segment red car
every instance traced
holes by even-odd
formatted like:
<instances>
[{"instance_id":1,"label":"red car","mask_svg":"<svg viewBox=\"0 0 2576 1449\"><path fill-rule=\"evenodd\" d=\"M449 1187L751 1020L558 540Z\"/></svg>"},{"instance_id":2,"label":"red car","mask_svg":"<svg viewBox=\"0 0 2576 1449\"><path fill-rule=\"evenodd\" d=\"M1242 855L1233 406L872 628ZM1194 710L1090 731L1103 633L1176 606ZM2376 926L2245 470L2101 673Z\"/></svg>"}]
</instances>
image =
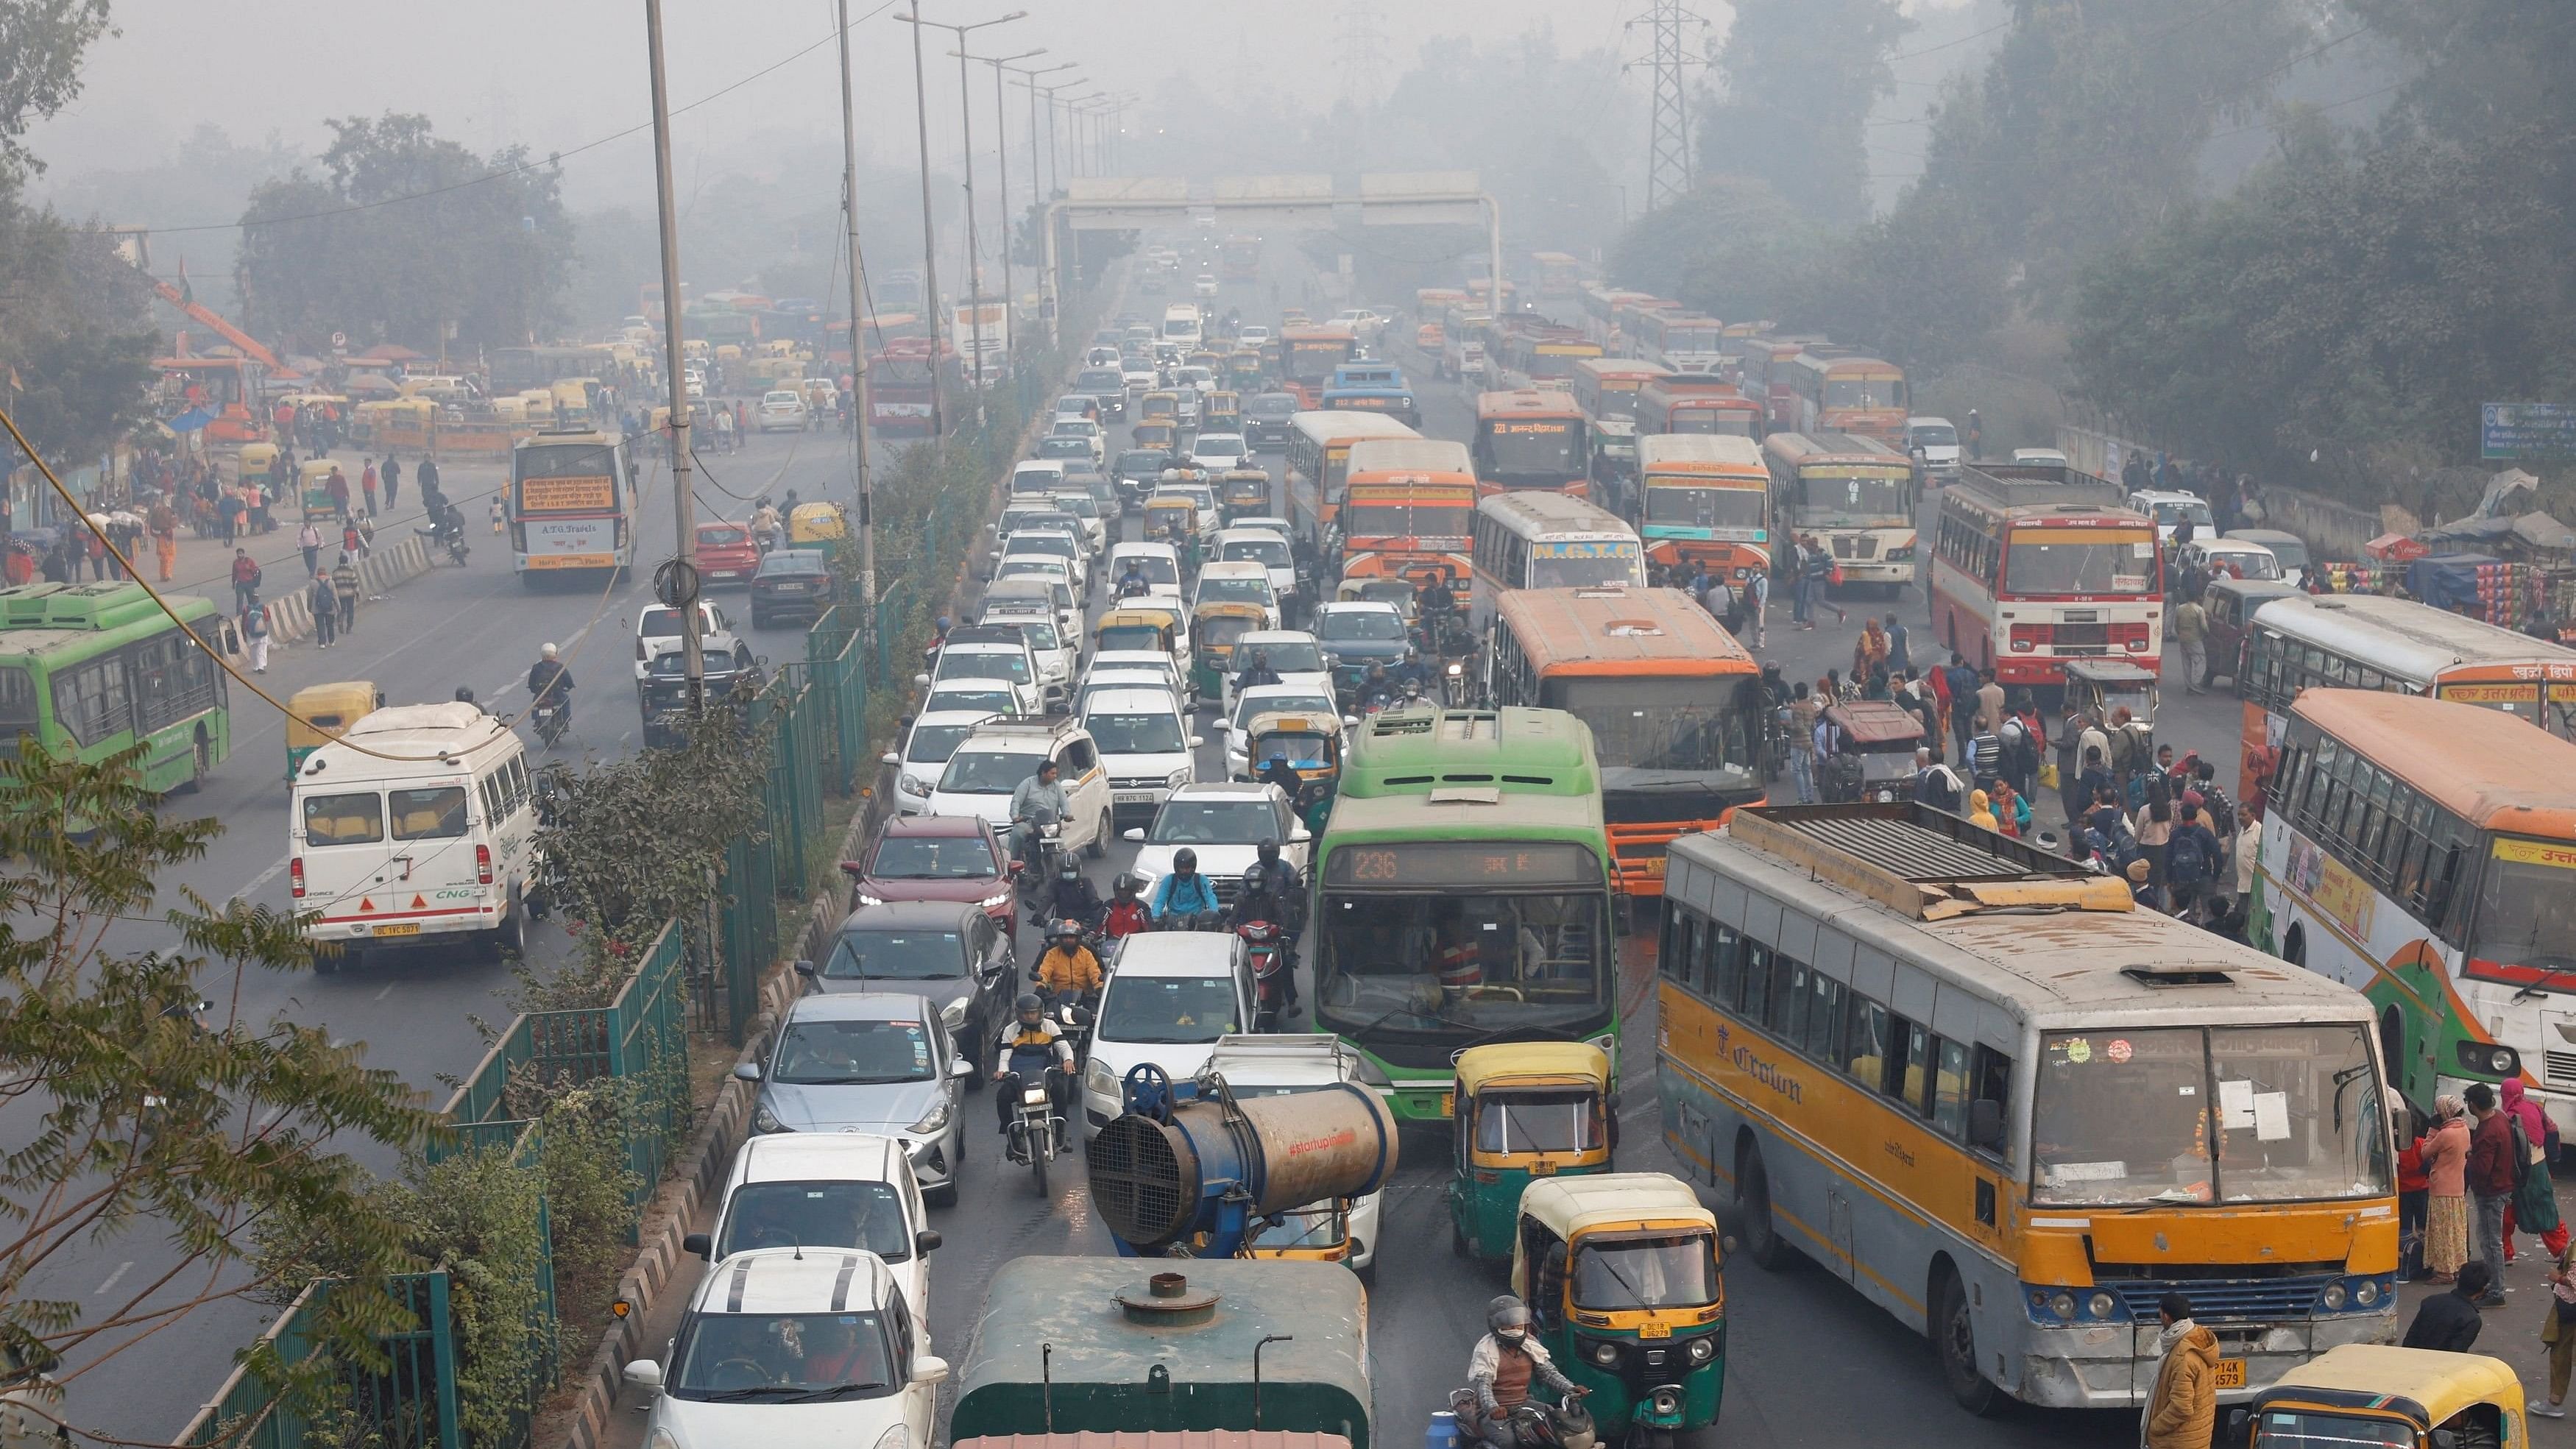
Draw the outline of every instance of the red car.
<instances>
[{"instance_id":1,"label":"red car","mask_svg":"<svg viewBox=\"0 0 2576 1449\"><path fill-rule=\"evenodd\" d=\"M866 861L843 861L840 868L855 881L852 909L898 901L962 902L979 905L1005 932L1015 927L1015 889L1005 848L989 824L979 818L912 815L891 817L871 846Z\"/></svg>"},{"instance_id":2,"label":"red car","mask_svg":"<svg viewBox=\"0 0 2576 1449\"><path fill-rule=\"evenodd\" d=\"M729 583L748 585L759 566L761 556L747 525L732 522L700 523L696 528L696 554L702 582L706 584Z\"/></svg>"}]
</instances>

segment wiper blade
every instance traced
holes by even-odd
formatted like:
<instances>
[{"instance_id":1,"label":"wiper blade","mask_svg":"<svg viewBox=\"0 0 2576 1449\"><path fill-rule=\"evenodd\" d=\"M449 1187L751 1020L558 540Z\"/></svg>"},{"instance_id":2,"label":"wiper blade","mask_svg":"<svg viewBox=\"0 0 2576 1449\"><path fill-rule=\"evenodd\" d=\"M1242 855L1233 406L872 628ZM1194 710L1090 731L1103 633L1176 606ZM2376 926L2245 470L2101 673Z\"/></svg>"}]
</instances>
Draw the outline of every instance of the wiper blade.
<instances>
[{"instance_id":1,"label":"wiper blade","mask_svg":"<svg viewBox=\"0 0 2576 1449\"><path fill-rule=\"evenodd\" d=\"M885 1389L884 1383L849 1383L814 1388L795 1392L779 1401L785 1403L799 1403L825 1401L847 1394Z\"/></svg>"},{"instance_id":2,"label":"wiper blade","mask_svg":"<svg viewBox=\"0 0 2576 1449\"><path fill-rule=\"evenodd\" d=\"M743 1402L754 1398L790 1394L794 1391L779 1385L760 1385L695 1394L689 1396L705 1402Z\"/></svg>"}]
</instances>

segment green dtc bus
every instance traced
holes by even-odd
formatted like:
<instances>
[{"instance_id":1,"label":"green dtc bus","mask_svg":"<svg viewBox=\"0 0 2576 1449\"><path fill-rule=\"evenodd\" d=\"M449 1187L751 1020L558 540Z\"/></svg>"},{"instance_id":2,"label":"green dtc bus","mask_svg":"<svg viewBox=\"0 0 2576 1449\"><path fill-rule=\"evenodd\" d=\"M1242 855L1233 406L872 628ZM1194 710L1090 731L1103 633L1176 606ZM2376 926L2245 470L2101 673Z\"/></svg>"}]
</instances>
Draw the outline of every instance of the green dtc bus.
<instances>
[{"instance_id":1,"label":"green dtc bus","mask_svg":"<svg viewBox=\"0 0 2576 1449\"><path fill-rule=\"evenodd\" d=\"M230 727L225 676L199 635L212 635L219 621L217 606L205 597L169 595L176 619L137 584L102 582L78 585L33 584L0 591L0 752L15 756L23 737L33 737L51 753L98 761L142 741L148 746L140 767L147 788L162 794L198 785L230 752Z\"/></svg>"},{"instance_id":2,"label":"green dtc bus","mask_svg":"<svg viewBox=\"0 0 2576 1449\"><path fill-rule=\"evenodd\" d=\"M1454 1053L1469 1046L1502 1041L1589 1041L1618 1059L1614 906L1596 761L1588 727L1564 711L1515 708L1479 711L1407 708L1371 718L1355 742L1314 863L1310 928L1317 1022L1353 1046L1401 1120L1445 1119Z\"/></svg>"}]
</instances>

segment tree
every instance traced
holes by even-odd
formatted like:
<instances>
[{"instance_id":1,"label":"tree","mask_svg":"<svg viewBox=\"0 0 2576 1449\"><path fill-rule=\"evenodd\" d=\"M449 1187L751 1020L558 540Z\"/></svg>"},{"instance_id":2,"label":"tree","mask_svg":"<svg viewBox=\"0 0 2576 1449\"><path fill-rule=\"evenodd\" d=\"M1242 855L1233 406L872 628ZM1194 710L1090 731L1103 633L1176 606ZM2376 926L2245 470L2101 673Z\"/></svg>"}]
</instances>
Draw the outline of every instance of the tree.
<instances>
[{"instance_id":1,"label":"tree","mask_svg":"<svg viewBox=\"0 0 2576 1449\"><path fill-rule=\"evenodd\" d=\"M113 238L96 229L73 227L51 213L24 207L6 186L0 186L0 295L14 300L0 311L0 381L15 372L14 416L41 453L53 460L94 459L146 414L156 336L148 320L148 282L113 252Z\"/></svg>"},{"instance_id":2,"label":"tree","mask_svg":"<svg viewBox=\"0 0 2576 1449\"><path fill-rule=\"evenodd\" d=\"M1804 269L1830 245L1829 234L1761 178L1721 174L1710 178L1671 205L1636 219L1610 252L1608 273L1616 284L1682 300L1695 310L1724 319L1777 319L1791 299L1805 294Z\"/></svg>"},{"instance_id":3,"label":"tree","mask_svg":"<svg viewBox=\"0 0 2576 1449\"><path fill-rule=\"evenodd\" d=\"M35 122L52 117L79 95L79 63L88 46L110 30L108 0L0 0L0 191L13 191L29 172L42 171L42 163L22 147L21 138Z\"/></svg>"},{"instance_id":4,"label":"tree","mask_svg":"<svg viewBox=\"0 0 2576 1449\"><path fill-rule=\"evenodd\" d=\"M1777 314L1790 328L1865 342L1887 358L1915 371L1936 371L1970 351L2010 315L2007 262L1965 197L1934 190L1914 199L1901 217L1880 218L1814 255L1814 264L1796 272Z\"/></svg>"},{"instance_id":5,"label":"tree","mask_svg":"<svg viewBox=\"0 0 2576 1449\"><path fill-rule=\"evenodd\" d=\"M1913 24L1900 13L1896 0L1740 0L1717 63L1725 82L1724 99L1707 111L1699 132L1699 162L1702 173L1737 173L1766 180L1779 195L1819 222L1856 225L1869 215L1865 126L1870 110L1895 83L1888 57Z\"/></svg>"},{"instance_id":6,"label":"tree","mask_svg":"<svg viewBox=\"0 0 2576 1449\"><path fill-rule=\"evenodd\" d=\"M524 147L510 147L487 158L435 136L426 116L389 114L378 120L351 118L329 122L336 139L322 157L324 176L298 171L254 190L245 214L238 268L247 320L256 333L297 338L316 348L334 331L437 351L450 340L465 347L522 345L555 327L571 269L573 230L559 199L560 168L533 160Z\"/></svg>"},{"instance_id":7,"label":"tree","mask_svg":"<svg viewBox=\"0 0 2576 1449\"><path fill-rule=\"evenodd\" d=\"M311 957L292 919L236 902L218 908L192 892L158 916L176 937L174 946L130 952L102 944L112 924L153 918L158 873L200 859L223 829L215 819L162 820L134 770L140 747L97 765L55 756L24 736L0 773L0 995L0 1099L29 1117L0 1166L0 1348L22 1362L77 1361L66 1381L96 1362L132 1351L207 1303L255 1298L272 1285L251 1259L252 1228L273 1217L337 1221L360 1251L348 1263L355 1291L336 1294L323 1331L362 1357L373 1332L387 1326L391 1300L372 1288L397 1265L400 1231L373 1203L368 1176L340 1145L368 1141L406 1149L423 1141L438 1120L395 1073L363 1065L360 1048L337 1045L324 1028L240 1015L240 986L252 971L298 971ZM164 1240L165 1264L111 1295L67 1296L53 1285L70 1257L105 1238L141 1231Z\"/></svg>"}]
</instances>

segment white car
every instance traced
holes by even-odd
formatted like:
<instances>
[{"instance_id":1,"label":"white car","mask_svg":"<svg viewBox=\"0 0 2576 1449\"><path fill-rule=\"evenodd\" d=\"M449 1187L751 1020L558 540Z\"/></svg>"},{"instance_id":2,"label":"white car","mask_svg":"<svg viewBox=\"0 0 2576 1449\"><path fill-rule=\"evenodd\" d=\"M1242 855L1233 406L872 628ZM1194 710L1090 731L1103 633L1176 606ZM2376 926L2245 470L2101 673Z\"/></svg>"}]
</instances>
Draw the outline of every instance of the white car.
<instances>
[{"instance_id":1,"label":"white car","mask_svg":"<svg viewBox=\"0 0 2576 1449\"><path fill-rule=\"evenodd\" d=\"M756 427L761 432L784 431L804 431L808 426L810 411L802 395L794 390L778 389L765 392L757 408Z\"/></svg>"},{"instance_id":2,"label":"white car","mask_svg":"<svg viewBox=\"0 0 2576 1449\"><path fill-rule=\"evenodd\" d=\"M1031 459L1019 462L1014 467L1007 492L1010 499L1046 499L1066 487L1066 474L1062 464L1054 460Z\"/></svg>"},{"instance_id":3,"label":"white car","mask_svg":"<svg viewBox=\"0 0 2576 1449\"><path fill-rule=\"evenodd\" d=\"M1281 623L1279 599L1272 586L1268 569L1256 561L1224 562L1212 561L1201 565L1191 605L1193 619L1204 605L1214 602L1255 604L1265 611L1264 630L1277 630Z\"/></svg>"},{"instance_id":4,"label":"white car","mask_svg":"<svg viewBox=\"0 0 2576 1449\"><path fill-rule=\"evenodd\" d=\"M1179 698L1189 699L1190 692L1184 669L1171 655L1157 651L1136 649L1101 650L1092 656L1084 676L1084 685L1112 676L1140 672L1147 673L1159 680L1162 686Z\"/></svg>"},{"instance_id":5,"label":"white car","mask_svg":"<svg viewBox=\"0 0 2576 1449\"><path fill-rule=\"evenodd\" d=\"M928 688L923 700L921 718L926 719L935 714L970 714L979 719L991 717L1015 718L1020 716L1020 693L1006 680L962 676L936 683ZM927 778L935 779L937 771L933 768Z\"/></svg>"},{"instance_id":6,"label":"white car","mask_svg":"<svg viewBox=\"0 0 2576 1449\"><path fill-rule=\"evenodd\" d=\"M1275 597L1284 600L1297 592L1297 578L1293 552L1284 535L1269 529L1244 526L1239 523L1216 534L1211 541L1211 562L1251 562L1260 564L1267 570Z\"/></svg>"},{"instance_id":7,"label":"white car","mask_svg":"<svg viewBox=\"0 0 2576 1449\"><path fill-rule=\"evenodd\" d=\"M811 407L826 412L837 412L840 398L840 390L833 379L810 377L803 380L802 385L807 401Z\"/></svg>"},{"instance_id":8,"label":"white car","mask_svg":"<svg viewBox=\"0 0 2576 1449\"><path fill-rule=\"evenodd\" d=\"M1254 716L1265 713L1311 713L1337 722L1341 719L1331 688L1304 684L1260 685L1237 693L1227 708L1221 730L1227 779L1247 782L1252 778L1247 727Z\"/></svg>"},{"instance_id":9,"label":"white car","mask_svg":"<svg viewBox=\"0 0 2576 1449\"><path fill-rule=\"evenodd\" d=\"M1082 628L1082 601L1069 562L1062 557L1049 554L1005 554L995 568L994 582L1025 578L1045 581L1054 586L1060 626L1070 634Z\"/></svg>"},{"instance_id":10,"label":"white car","mask_svg":"<svg viewBox=\"0 0 2576 1449\"><path fill-rule=\"evenodd\" d=\"M1176 852L1184 847L1196 851L1198 871L1209 879L1222 905L1231 906L1243 874L1257 858L1257 848L1264 839L1280 843L1282 858L1303 874L1306 866L1309 834L1280 790L1266 783L1229 781L1192 784L1174 790L1157 812L1151 827L1126 829L1122 838L1142 845L1130 870L1144 880L1139 896L1151 901Z\"/></svg>"},{"instance_id":11,"label":"white car","mask_svg":"<svg viewBox=\"0 0 2576 1449\"><path fill-rule=\"evenodd\" d=\"M899 814L925 813L933 789L952 755L976 727L997 715L990 709L925 709L912 723L900 750L888 753L887 762L896 765L896 797Z\"/></svg>"},{"instance_id":12,"label":"white car","mask_svg":"<svg viewBox=\"0 0 2576 1449\"><path fill-rule=\"evenodd\" d=\"M1238 1099L1295 1095L1328 1088L1340 1083L1366 1084L1357 1053L1333 1034L1264 1032L1223 1037L1213 1049L1205 1066L1223 1076L1232 1095ZM1371 1280L1383 1198L1382 1190L1357 1199L1351 1206L1349 1226L1351 1253L1345 1264L1365 1280Z\"/></svg>"},{"instance_id":13,"label":"white car","mask_svg":"<svg viewBox=\"0 0 2576 1449\"><path fill-rule=\"evenodd\" d=\"M1189 445L1189 460L1192 466L1212 472L1224 472L1244 465L1251 450L1241 433L1204 433L1195 437Z\"/></svg>"},{"instance_id":14,"label":"white car","mask_svg":"<svg viewBox=\"0 0 2576 1449\"><path fill-rule=\"evenodd\" d=\"M1927 472L1946 477L1957 474L1963 462L1962 448L1957 431L1948 418L1935 416L1910 416L1905 423L1909 450L1919 454Z\"/></svg>"},{"instance_id":15,"label":"white car","mask_svg":"<svg viewBox=\"0 0 2576 1449\"><path fill-rule=\"evenodd\" d=\"M1350 329L1358 341L1364 344L1374 343L1385 324L1386 319L1372 310L1364 307L1345 308L1334 315L1328 325Z\"/></svg>"},{"instance_id":16,"label":"white car","mask_svg":"<svg viewBox=\"0 0 2576 1449\"><path fill-rule=\"evenodd\" d=\"M1139 392L1154 388L1159 380L1159 374L1150 357L1141 356L1121 361L1122 377L1126 388L1132 392Z\"/></svg>"},{"instance_id":17,"label":"white car","mask_svg":"<svg viewBox=\"0 0 2576 1449\"><path fill-rule=\"evenodd\" d=\"M1072 712L1078 717L1088 713L1092 701L1101 695L1132 691L1147 691L1166 697L1174 713L1187 714L1182 693L1174 683L1169 670L1138 667L1122 667L1103 669L1096 667L1086 672L1077 689Z\"/></svg>"},{"instance_id":18,"label":"white car","mask_svg":"<svg viewBox=\"0 0 2576 1449\"><path fill-rule=\"evenodd\" d=\"M1237 334L1237 346L1247 348L1258 348L1271 340L1271 329L1266 326L1248 325L1240 328Z\"/></svg>"},{"instance_id":19,"label":"white car","mask_svg":"<svg viewBox=\"0 0 2576 1449\"><path fill-rule=\"evenodd\" d=\"M2194 522L2196 535L2206 538L2215 535L2214 521L2207 503L2191 492L2142 489L2128 494L2127 506L2154 519L2159 544L2171 544L2181 522L2187 518Z\"/></svg>"},{"instance_id":20,"label":"white car","mask_svg":"<svg viewBox=\"0 0 2576 1449\"><path fill-rule=\"evenodd\" d=\"M657 655L682 651L684 644L682 633L683 620L679 610L658 604L648 604L641 609L637 619L634 671L639 690L650 672L650 662ZM700 639L702 655L734 655L738 666L747 667L752 657L749 647L737 638L725 613L711 601L700 600Z\"/></svg>"},{"instance_id":21,"label":"white car","mask_svg":"<svg viewBox=\"0 0 2576 1449\"><path fill-rule=\"evenodd\" d=\"M991 721L975 730L952 756L931 795L927 813L939 816L973 816L983 818L1008 840L1012 796L1021 782L1033 778L1041 760L1054 760L1072 813L1062 824L1064 850L1080 849L1096 859L1106 853L1113 822L1111 788L1090 735L1075 720L1060 718Z\"/></svg>"},{"instance_id":22,"label":"white car","mask_svg":"<svg viewBox=\"0 0 2576 1449\"><path fill-rule=\"evenodd\" d=\"M1212 368L1195 365L1186 365L1175 369L1174 386L1183 394L1180 400L1186 415L1195 408L1198 400L1193 394L1202 396L1220 386Z\"/></svg>"},{"instance_id":23,"label":"white car","mask_svg":"<svg viewBox=\"0 0 2576 1449\"><path fill-rule=\"evenodd\" d=\"M1049 690L1041 678L1035 656L1016 627L978 625L951 629L930 675L916 682L931 685L955 679L979 679L1005 683L1012 687L1021 715L1039 715L1050 701ZM1052 697L1061 701L1064 692L1058 686Z\"/></svg>"},{"instance_id":24,"label":"white car","mask_svg":"<svg viewBox=\"0 0 2576 1449\"><path fill-rule=\"evenodd\" d=\"M1058 415L1048 435L1054 439L1075 438L1085 441L1089 446L1094 464L1105 462L1105 436L1100 424L1091 418L1075 415Z\"/></svg>"},{"instance_id":25,"label":"white car","mask_svg":"<svg viewBox=\"0 0 2576 1449\"><path fill-rule=\"evenodd\" d=\"M1149 593L1168 597L1177 603L1182 597L1181 573L1176 550L1168 543L1148 541L1128 541L1112 545L1105 577L1114 598L1118 582L1128 572L1128 560L1133 559L1149 587Z\"/></svg>"},{"instance_id":26,"label":"white car","mask_svg":"<svg viewBox=\"0 0 2576 1449\"><path fill-rule=\"evenodd\" d=\"M780 1247L820 1250L855 1248L873 1252L890 1270L921 1328L927 1331L929 1310L928 1256L940 1245L941 1235L928 1227L921 1188L902 1143L883 1135L856 1133L789 1133L751 1136L738 1148L711 1232L686 1234L682 1247L714 1265L740 1253Z\"/></svg>"},{"instance_id":27,"label":"white car","mask_svg":"<svg viewBox=\"0 0 2576 1449\"><path fill-rule=\"evenodd\" d=\"M1060 525L1025 527L1006 536L1002 541L1001 554L1004 559L1034 555L1057 558L1066 564L1070 583L1080 597L1087 602L1091 591L1090 567L1092 558L1087 539L1080 535L1077 523L1071 528Z\"/></svg>"},{"instance_id":28,"label":"white car","mask_svg":"<svg viewBox=\"0 0 2576 1449\"><path fill-rule=\"evenodd\" d=\"M1107 547L1107 520L1100 501L1087 491L1065 491L1051 496L1058 510L1071 514L1081 521L1086 546L1096 559Z\"/></svg>"},{"instance_id":29,"label":"white car","mask_svg":"<svg viewBox=\"0 0 2576 1449\"><path fill-rule=\"evenodd\" d=\"M1069 691L1079 664L1079 651L1072 637L1061 632L1051 605L1041 601L1008 599L987 602L977 622L986 625L1008 625L1021 630L1038 665L1041 679L1054 698L1054 691Z\"/></svg>"},{"instance_id":30,"label":"white car","mask_svg":"<svg viewBox=\"0 0 2576 1449\"><path fill-rule=\"evenodd\" d=\"M1120 356L1117 347L1105 345L1096 345L1086 350L1085 367L1117 366Z\"/></svg>"},{"instance_id":31,"label":"white car","mask_svg":"<svg viewBox=\"0 0 2576 1449\"><path fill-rule=\"evenodd\" d=\"M1122 1084L1129 1069L1150 1061L1176 1082L1194 1078L1221 1037L1252 1029L1255 999L1249 958L1241 940L1230 932L1152 931L1123 937L1113 958L1089 1047L1082 1084L1085 1141L1123 1111Z\"/></svg>"},{"instance_id":32,"label":"white car","mask_svg":"<svg viewBox=\"0 0 2576 1449\"><path fill-rule=\"evenodd\" d=\"M1101 690L1087 696L1081 721L1091 735L1110 779L1114 815L1125 818L1150 818L1174 790L1192 783L1195 772L1193 751L1205 741L1191 731L1171 693L1157 689Z\"/></svg>"},{"instance_id":33,"label":"white car","mask_svg":"<svg viewBox=\"0 0 2576 1449\"><path fill-rule=\"evenodd\" d=\"M1247 666L1254 651L1266 654L1270 668L1280 676L1280 683L1306 689L1329 698L1335 694L1331 673L1323 659L1321 645L1312 633L1295 630L1266 630L1246 633L1237 640L1234 670L1228 673L1222 706L1231 718L1237 691L1232 680Z\"/></svg>"},{"instance_id":34,"label":"white car","mask_svg":"<svg viewBox=\"0 0 2576 1449\"><path fill-rule=\"evenodd\" d=\"M934 1428L936 1389L951 1373L946 1361L930 1353L919 1307L909 1303L895 1273L874 1254L858 1250L812 1250L790 1246L739 1254L720 1272L707 1272L691 1297L663 1360L637 1359L624 1366L625 1383L654 1396L643 1432L644 1442L673 1449L713 1449L740 1441L792 1446L849 1445L929 1445Z\"/></svg>"},{"instance_id":35,"label":"white car","mask_svg":"<svg viewBox=\"0 0 2576 1449\"><path fill-rule=\"evenodd\" d=\"M688 401L703 402L706 396L706 386L702 375L693 373L684 378L684 396Z\"/></svg>"},{"instance_id":36,"label":"white car","mask_svg":"<svg viewBox=\"0 0 2576 1449\"><path fill-rule=\"evenodd\" d=\"M1199 298L1214 299L1218 294L1218 281L1214 275L1207 273L1200 273L1195 278L1192 285L1193 295Z\"/></svg>"}]
</instances>

